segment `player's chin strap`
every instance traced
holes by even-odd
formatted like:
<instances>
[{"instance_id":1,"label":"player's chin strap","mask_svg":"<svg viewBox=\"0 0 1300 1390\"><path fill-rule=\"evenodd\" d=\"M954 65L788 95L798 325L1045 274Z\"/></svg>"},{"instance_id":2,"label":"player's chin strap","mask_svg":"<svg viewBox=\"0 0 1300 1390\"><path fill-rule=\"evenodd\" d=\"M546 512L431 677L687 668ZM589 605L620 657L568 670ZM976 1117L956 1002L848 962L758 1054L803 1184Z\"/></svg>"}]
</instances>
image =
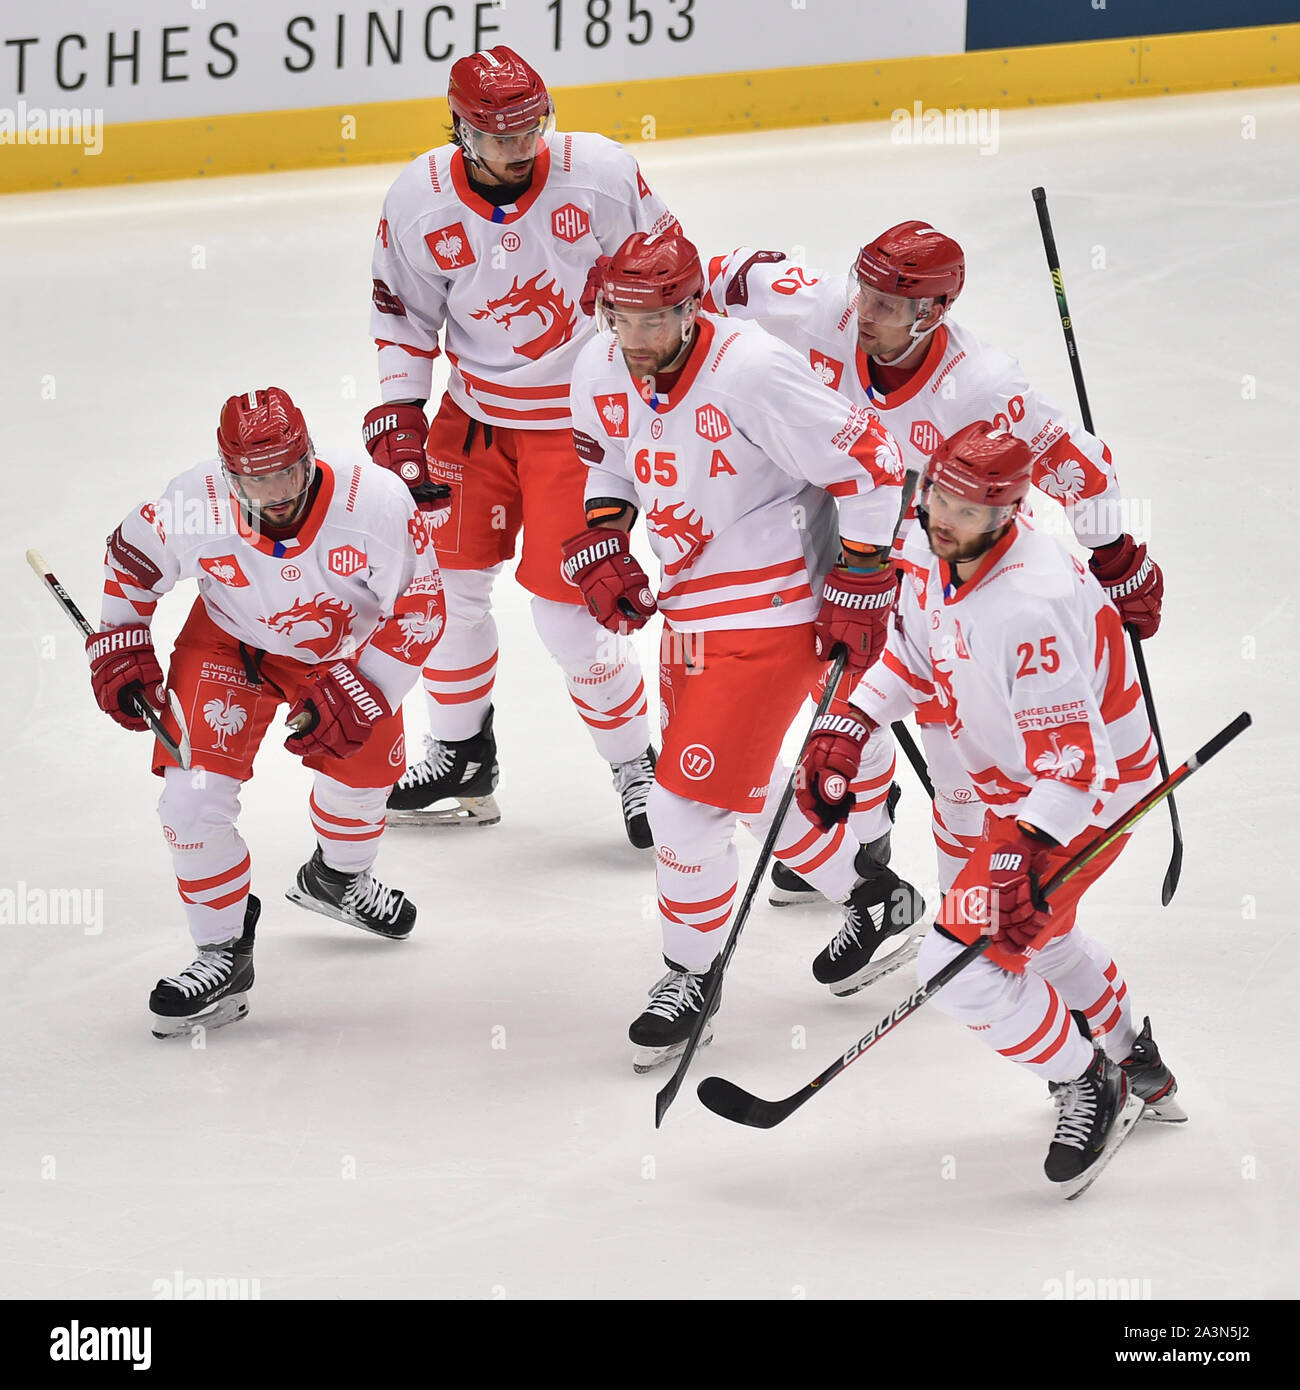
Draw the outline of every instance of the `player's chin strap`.
<instances>
[{"instance_id":1,"label":"player's chin strap","mask_svg":"<svg viewBox=\"0 0 1300 1390\"><path fill-rule=\"evenodd\" d=\"M893 358L886 359L874 354L872 359L883 366L894 366L913 352L917 345L925 340L946 322L948 306L944 305L938 319L930 327L918 330L917 325L920 315L909 328L910 344Z\"/></svg>"}]
</instances>

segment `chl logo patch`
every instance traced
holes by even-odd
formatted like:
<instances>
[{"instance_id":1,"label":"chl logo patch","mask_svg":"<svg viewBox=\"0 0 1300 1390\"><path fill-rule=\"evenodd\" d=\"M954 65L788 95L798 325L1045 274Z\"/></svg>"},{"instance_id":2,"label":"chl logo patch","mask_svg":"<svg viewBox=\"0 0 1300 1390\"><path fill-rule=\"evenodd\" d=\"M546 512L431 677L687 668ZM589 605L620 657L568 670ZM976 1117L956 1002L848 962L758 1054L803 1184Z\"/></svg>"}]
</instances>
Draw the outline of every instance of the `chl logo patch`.
<instances>
[{"instance_id":1,"label":"chl logo patch","mask_svg":"<svg viewBox=\"0 0 1300 1390\"><path fill-rule=\"evenodd\" d=\"M368 566L368 559L364 553L349 545L330 550L328 554L328 568L330 572L343 577L348 577Z\"/></svg>"},{"instance_id":2,"label":"chl logo patch","mask_svg":"<svg viewBox=\"0 0 1300 1390\"><path fill-rule=\"evenodd\" d=\"M690 781L703 781L714 771L715 763L714 753L705 745L696 743L686 747L681 754L679 763L682 774Z\"/></svg>"},{"instance_id":3,"label":"chl logo patch","mask_svg":"<svg viewBox=\"0 0 1300 1390\"><path fill-rule=\"evenodd\" d=\"M918 420L912 424L910 435L910 441L913 446L928 458L939 446L942 441L942 435L936 426L928 420Z\"/></svg>"},{"instance_id":4,"label":"chl logo patch","mask_svg":"<svg viewBox=\"0 0 1300 1390\"><path fill-rule=\"evenodd\" d=\"M457 222L426 235L424 239L439 268L445 271L462 268L474 262L475 256L462 222Z\"/></svg>"},{"instance_id":5,"label":"chl logo patch","mask_svg":"<svg viewBox=\"0 0 1300 1390\"><path fill-rule=\"evenodd\" d=\"M210 576L225 585L232 588L247 587L250 582L243 573L235 556L232 554L209 558L201 558L198 563Z\"/></svg>"},{"instance_id":6,"label":"chl logo patch","mask_svg":"<svg viewBox=\"0 0 1300 1390\"><path fill-rule=\"evenodd\" d=\"M628 438L628 398L626 393L599 395L594 398L601 422L608 436L615 438Z\"/></svg>"},{"instance_id":7,"label":"chl logo patch","mask_svg":"<svg viewBox=\"0 0 1300 1390\"><path fill-rule=\"evenodd\" d=\"M726 416L720 409L710 403L696 409L696 428L699 435L715 444L728 437L732 431Z\"/></svg>"},{"instance_id":8,"label":"chl logo patch","mask_svg":"<svg viewBox=\"0 0 1300 1390\"><path fill-rule=\"evenodd\" d=\"M590 221L587 212L572 203L566 203L552 213L552 229L554 237L572 245L590 233Z\"/></svg>"}]
</instances>

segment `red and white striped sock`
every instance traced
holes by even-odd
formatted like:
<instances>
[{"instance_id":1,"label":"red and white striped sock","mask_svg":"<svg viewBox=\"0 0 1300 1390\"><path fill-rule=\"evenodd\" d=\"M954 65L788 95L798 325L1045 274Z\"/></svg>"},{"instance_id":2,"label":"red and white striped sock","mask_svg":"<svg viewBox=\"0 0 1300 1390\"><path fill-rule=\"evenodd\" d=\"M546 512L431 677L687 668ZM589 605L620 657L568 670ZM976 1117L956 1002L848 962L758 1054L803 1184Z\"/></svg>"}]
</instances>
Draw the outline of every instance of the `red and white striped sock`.
<instances>
[{"instance_id":1,"label":"red and white striped sock","mask_svg":"<svg viewBox=\"0 0 1300 1390\"><path fill-rule=\"evenodd\" d=\"M598 754L611 765L629 761L643 754L650 743L645 686L633 644L601 627L585 608L534 597L531 607L536 631L564 674L571 700L591 735Z\"/></svg>"},{"instance_id":2,"label":"red and white striped sock","mask_svg":"<svg viewBox=\"0 0 1300 1390\"><path fill-rule=\"evenodd\" d=\"M723 944L738 884L739 856L734 844L735 813L686 800L655 783L646 806L656 845L657 908L662 931L664 957L696 973L708 969Z\"/></svg>"},{"instance_id":3,"label":"red and white striped sock","mask_svg":"<svg viewBox=\"0 0 1300 1390\"><path fill-rule=\"evenodd\" d=\"M1123 1061L1130 1053L1139 1030L1134 1025L1127 985L1110 955L1100 944L1088 937L1076 927L1064 936L1052 941L1034 957L1029 968L1049 980L1070 1008L1081 1010L1087 1018L1095 1040L1114 1060Z\"/></svg>"},{"instance_id":4,"label":"red and white striped sock","mask_svg":"<svg viewBox=\"0 0 1300 1390\"><path fill-rule=\"evenodd\" d=\"M171 766L164 772L164 790L157 807L191 934L197 946L216 945L241 935L251 878L251 857L235 825L239 809L239 780L205 771L198 775Z\"/></svg>"},{"instance_id":5,"label":"red and white striped sock","mask_svg":"<svg viewBox=\"0 0 1300 1390\"><path fill-rule=\"evenodd\" d=\"M342 872L355 873L368 869L374 862L385 823L385 805L389 788L352 788L317 771L309 801L310 818L327 866Z\"/></svg>"},{"instance_id":6,"label":"red and white striped sock","mask_svg":"<svg viewBox=\"0 0 1300 1390\"><path fill-rule=\"evenodd\" d=\"M843 822L826 832L805 816L796 803L792 801L774 847L774 856L832 902L843 902L859 881L854 862L860 844ZM766 838L789 777L789 769L780 760L774 767L768 784L769 792L761 812L742 821L759 842Z\"/></svg>"},{"instance_id":7,"label":"red and white striped sock","mask_svg":"<svg viewBox=\"0 0 1300 1390\"><path fill-rule=\"evenodd\" d=\"M890 730L877 728L873 731L866 745L858 773L850 788L855 798L848 824L856 842L862 844L873 842L889 831L891 824L887 807L888 795L896 773L896 745Z\"/></svg>"},{"instance_id":8,"label":"red and white striped sock","mask_svg":"<svg viewBox=\"0 0 1300 1390\"><path fill-rule=\"evenodd\" d=\"M1063 998L1047 980L1030 969L1018 975L1000 968L983 958L976 959L933 996L933 1007L963 1023L988 1046L1045 1080L1061 1082L1079 1077L1092 1062L1093 1045L1082 1036ZM924 939L917 960L917 979L925 982L965 948L933 928Z\"/></svg>"}]
</instances>

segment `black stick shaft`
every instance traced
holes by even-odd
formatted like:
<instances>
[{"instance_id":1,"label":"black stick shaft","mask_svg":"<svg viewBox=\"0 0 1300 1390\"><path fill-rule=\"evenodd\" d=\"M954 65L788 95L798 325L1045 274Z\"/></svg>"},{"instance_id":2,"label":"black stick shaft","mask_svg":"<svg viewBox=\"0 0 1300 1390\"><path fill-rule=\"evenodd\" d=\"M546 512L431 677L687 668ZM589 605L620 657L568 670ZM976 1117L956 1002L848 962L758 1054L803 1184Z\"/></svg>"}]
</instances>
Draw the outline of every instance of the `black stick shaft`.
<instances>
[{"instance_id":1,"label":"black stick shaft","mask_svg":"<svg viewBox=\"0 0 1300 1390\"><path fill-rule=\"evenodd\" d=\"M991 945L992 936L985 936L970 945L866 1033L802 1089L779 1101L766 1101L719 1077L705 1078L698 1087L699 1098L705 1106L725 1118L755 1127L770 1128L780 1123L920 1007ZM1042 887L1042 895L1047 898L1123 835L1129 833L1144 816L1251 724L1250 714L1243 712L1106 830L1101 831Z\"/></svg>"},{"instance_id":2,"label":"black stick shaft","mask_svg":"<svg viewBox=\"0 0 1300 1390\"><path fill-rule=\"evenodd\" d=\"M1089 407L1079 354L1065 293L1059 259L1047 205L1045 189L1037 186L1032 192L1053 285L1084 426L1090 434L1094 433L1091 412Z\"/></svg>"},{"instance_id":3,"label":"black stick shaft","mask_svg":"<svg viewBox=\"0 0 1300 1390\"><path fill-rule=\"evenodd\" d=\"M718 957L716 972L704 996L699 1016L671 1078L657 1094L655 1125L659 1127L665 1114L678 1092L708 1020L713 1002L721 988L722 980L746 921L753 900L761 884L794 794L803 754L818 719L826 712L839 686L847 661L847 652L841 651L831 664L823 693L796 760L727 939Z\"/></svg>"},{"instance_id":4,"label":"black stick shaft","mask_svg":"<svg viewBox=\"0 0 1300 1390\"><path fill-rule=\"evenodd\" d=\"M1032 193L1053 285L1084 426L1091 435L1094 431L1077 345L1065 293L1062 274L1044 188L1036 187ZM1163 777L1169 777L1169 768L1160 731L1141 643L1136 631L1131 625L1126 625L1146 710L1156 742L1159 765ZM1175 800L1170 796L1169 805L1173 843L1171 857L1162 886L1162 905L1168 905L1175 893L1181 873L1183 845L1180 821Z\"/></svg>"}]
</instances>

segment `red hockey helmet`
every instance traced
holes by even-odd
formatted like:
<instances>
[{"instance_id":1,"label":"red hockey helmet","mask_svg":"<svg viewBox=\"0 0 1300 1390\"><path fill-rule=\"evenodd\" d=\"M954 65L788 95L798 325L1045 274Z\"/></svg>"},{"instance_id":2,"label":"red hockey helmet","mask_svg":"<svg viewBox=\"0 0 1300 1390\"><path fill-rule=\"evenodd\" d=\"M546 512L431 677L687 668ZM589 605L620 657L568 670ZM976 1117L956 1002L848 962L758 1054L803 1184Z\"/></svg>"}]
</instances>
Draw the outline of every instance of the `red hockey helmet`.
<instances>
[{"instance_id":1,"label":"red hockey helmet","mask_svg":"<svg viewBox=\"0 0 1300 1390\"><path fill-rule=\"evenodd\" d=\"M292 524L302 513L316 470L314 451L304 418L286 391L275 386L228 398L221 411L217 434L218 451L229 486L250 513L279 528Z\"/></svg>"},{"instance_id":2,"label":"red hockey helmet","mask_svg":"<svg viewBox=\"0 0 1300 1390\"><path fill-rule=\"evenodd\" d=\"M601 302L605 309L634 310L673 308L692 298L702 296L704 291L704 276L698 252L676 225L668 231L652 234L637 232L628 237L611 259L601 282Z\"/></svg>"},{"instance_id":3,"label":"red hockey helmet","mask_svg":"<svg viewBox=\"0 0 1300 1390\"><path fill-rule=\"evenodd\" d=\"M447 102L453 115L477 132L500 137L536 132L545 136L553 120L553 104L542 78L523 58L505 45L474 53L458 60L451 68Z\"/></svg>"},{"instance_id":4,"label":"red hockey helmet","mask_svg":"<svg viewBox=\"0 0 1300 1390\"><path fill-rule=\"evenodd\" d=\"M286 391L275 386L229 397L222 408L217 433L218 452L228 473L248 477L264 476L301 461L313 451L303 416Z\"/></svg>"},{"instance_id":5,"label":"red hockey helmet","mask_svg":"<svg viewBox=\"0 0 1300 1390\"><path fill-rule=\"evenodd\" d=\"M861 285L881 293L913 299L944 297L947 305L951 305L963 287L965 275L964 253L958 243L923 221L908 221L890 228L860 250L854 266L854 276Z\"/></svg>"},{"instance_id":6,"label":"red hockey helmet","mask_svg":"<svg viewBox=\"0 0 1300 1390\"><path fill-rule=\"evenodd\" d=\"M1032 456L1029 447L1024 441L986 421L977 421L960 430L939 445L927 466L924 480L926 487L936 486L964 501L994 508L1011 507L1024 500L1030 487Z\"/></svg>"}]
</instances>

